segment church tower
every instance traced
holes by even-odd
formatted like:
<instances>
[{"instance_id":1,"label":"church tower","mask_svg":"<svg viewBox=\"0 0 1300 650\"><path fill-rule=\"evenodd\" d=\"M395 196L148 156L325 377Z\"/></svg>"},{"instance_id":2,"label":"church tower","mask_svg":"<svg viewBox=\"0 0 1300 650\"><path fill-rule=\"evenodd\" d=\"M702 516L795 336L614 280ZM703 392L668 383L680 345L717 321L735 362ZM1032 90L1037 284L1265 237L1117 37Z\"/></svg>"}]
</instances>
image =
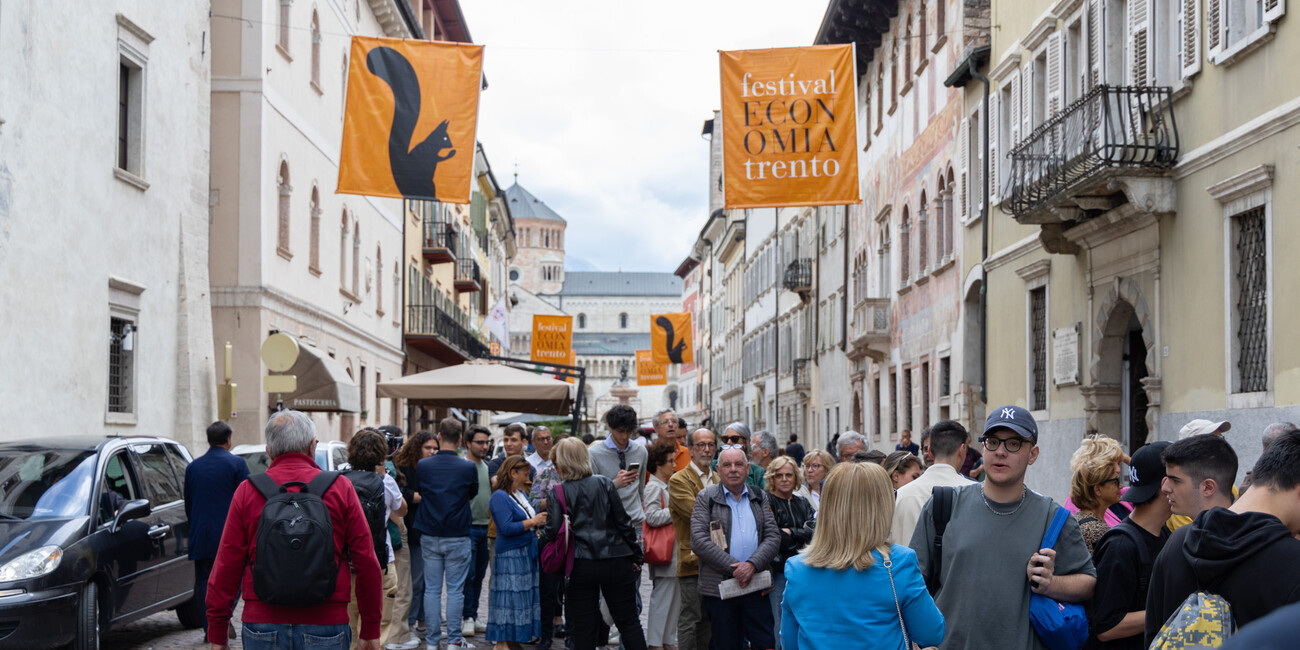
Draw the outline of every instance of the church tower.
<instances>
[{"instance_id":1,"label":"church tower","mask_svg":"<svg viewBox=\"0 0 1300 650\"><path fill-rule=\"evenodd\" d=\"M509 281L534 294L555 294L560 292L564 279L565 231L567 224L563 218L517 183L506 189L506 196L511 214L514 219L516 231L517 253L509 268Z\"/></svg>"}]
</instances>

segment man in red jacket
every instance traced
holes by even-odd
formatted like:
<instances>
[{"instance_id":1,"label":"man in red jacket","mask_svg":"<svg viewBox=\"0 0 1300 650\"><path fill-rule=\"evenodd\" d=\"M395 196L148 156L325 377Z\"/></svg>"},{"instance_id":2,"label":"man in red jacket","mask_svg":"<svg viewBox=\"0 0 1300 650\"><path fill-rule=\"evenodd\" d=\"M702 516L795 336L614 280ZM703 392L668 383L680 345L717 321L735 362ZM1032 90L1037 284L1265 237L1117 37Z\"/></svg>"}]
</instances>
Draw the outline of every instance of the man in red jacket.
<instances>
[{"instance_id":1,"label":"man in red jacket","mask_svg":"<svg viewBox=\"0 0 1300 650\"><path fill-rule=\"evenodd\" d=\"M338 572L334 594L319 605L304 607L275 606L258 599L253 583L259 517L267 501L248 480L239 485L234 495L208 586L207 600L211 650L228 649L227 628L240 587L245 603L242 618L245 643L259 639L289 639L289 644L276 647L304 648L309 639L316 648L334 647L345 650L351 645L348 611L351 593L351 574L348 557L355 567L361 621L360 650L378 650L382 607L381 576L370 533L356 492L342 476L326 491L322 499L330 514ZM277 485L296 480L306 483L322 471L313 461L316 442L314 422L302 412L288 410L275 413L266 424L265 437L272 462L266 473Z\"/></svg>"}]
</instances>

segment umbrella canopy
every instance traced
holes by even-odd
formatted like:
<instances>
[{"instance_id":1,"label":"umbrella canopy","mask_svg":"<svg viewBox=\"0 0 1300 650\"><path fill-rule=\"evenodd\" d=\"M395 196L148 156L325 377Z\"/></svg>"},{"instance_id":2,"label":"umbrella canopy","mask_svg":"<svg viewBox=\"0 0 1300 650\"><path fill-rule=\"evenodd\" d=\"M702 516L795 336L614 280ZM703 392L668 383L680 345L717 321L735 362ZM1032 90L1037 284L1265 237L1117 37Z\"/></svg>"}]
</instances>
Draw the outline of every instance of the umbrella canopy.
<instances>
[{"instance_id":1,"label":"umbrella canopy","mask_svg":"<svg viewBox=\"0 0 1300 650\"><path fill-rule=\"evenodd\" d=\"M557 415L569 415L572 407L571 384L546 376L497 364L466 363L390 380L377 385L378 396L404 399L428 406L470 408L499 411L511 411Z\"/></svg>"}]
</instances>

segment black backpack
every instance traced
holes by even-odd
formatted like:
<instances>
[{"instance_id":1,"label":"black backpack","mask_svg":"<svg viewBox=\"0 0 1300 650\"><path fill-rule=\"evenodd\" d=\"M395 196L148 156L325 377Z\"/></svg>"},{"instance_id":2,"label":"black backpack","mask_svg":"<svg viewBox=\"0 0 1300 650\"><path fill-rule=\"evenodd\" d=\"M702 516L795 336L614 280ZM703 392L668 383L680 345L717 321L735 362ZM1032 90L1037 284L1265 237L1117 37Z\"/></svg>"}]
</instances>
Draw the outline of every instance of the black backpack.
<instances>
[{"instance_id":1,"label":"black backpack","mask_svg":"<svg viewBox=\"0 0 1300 650\"><path fill-rule=\"evenodd\" d=\"M371 535L376 557L383 572L387 572L387 552L386 541L388 534L383 476L375 472L353 469L342 473L352 484L358 496ZM349 559L355 563L354 558Z\"/></svg>"},{"instance_id":2,"label":"black backpack","mask_svg":"<svg viewBox=\"0 0 1300 650\"><path fill-rule=\"evenodd\" d=\"M254 592L259 600L273 605L301 607L317 605L332 597L335 592L339 564L334 550L334 536L329 510L321 498L340 474L322 471L308 483L293 481L278 486L266 473L252 474L248 480L267 500L259 519L252 573ZM286 489L297 485L301 491L291 492Z\"/></svg>"},{"instance_id":3,"label":"black backpack","mask_svg":"<svg viewBox=\"0 0 1300 650\"><path fill-rule=\"evenodd\" d=\"M928 590L932 596L936 595L941 585L940 576L942 561L942 539L951 516L955 497L955 488L951 486L936 486L932 487L931 512L935 529L930 560L924 581Z\"/></svg>"}]
</instances>

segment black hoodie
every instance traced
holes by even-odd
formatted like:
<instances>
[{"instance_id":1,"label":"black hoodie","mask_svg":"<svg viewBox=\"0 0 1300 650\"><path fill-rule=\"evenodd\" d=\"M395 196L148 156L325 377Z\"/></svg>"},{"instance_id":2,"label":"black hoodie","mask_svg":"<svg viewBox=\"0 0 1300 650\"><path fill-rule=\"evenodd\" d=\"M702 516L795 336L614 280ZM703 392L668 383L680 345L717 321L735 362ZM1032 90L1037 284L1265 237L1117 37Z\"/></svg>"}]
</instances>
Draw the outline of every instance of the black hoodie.
<instances>
[{"instance_id":1,"label":"black hoodie","mask_svg":"<svg viewBox=\"0 0 1300 650\"><path fill-rule=\"evenodd\" d=\"M1266 615L1278 607L1300 600L1300 541L1293 538L1290 530L1275 516L1258 512L1236 513L1220 506L1199 513L1193 523L1175 531L1154 564L1146 606L1145 642L1149 645L1167 620L1190 594L1200 590L1220 595L1228 601L1237 625L1241 626Z\"/></svg>"}]
</instances>

